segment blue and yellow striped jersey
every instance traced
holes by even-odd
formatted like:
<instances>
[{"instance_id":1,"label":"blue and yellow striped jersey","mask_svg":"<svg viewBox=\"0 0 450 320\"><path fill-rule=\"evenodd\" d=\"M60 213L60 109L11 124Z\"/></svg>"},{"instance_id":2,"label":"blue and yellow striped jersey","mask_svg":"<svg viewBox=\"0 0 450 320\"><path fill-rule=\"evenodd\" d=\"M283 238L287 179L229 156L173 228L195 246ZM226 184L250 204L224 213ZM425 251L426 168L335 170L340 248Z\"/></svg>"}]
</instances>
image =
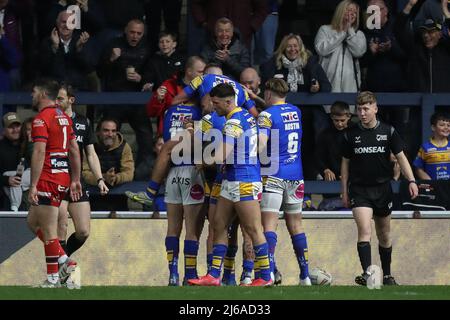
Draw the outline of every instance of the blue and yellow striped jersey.
<instances>
[{"instance_id":1,"label":"blue and yellow striped jersey","mask_svg":"<svg viewBox=\"0 0 450 320\"><path fill-rule=\"evenodd\" d=\"M190 84L183 89L189 98L192 98L196 93L201 100L205 95L209 94L214 87L222 83L226 83L230 85L234 88L236 95L236 105L245 109L249 110L255 106L255 102L249 98L248 94L242 86L237 82L226 76L210 74L205 75L196 77L192 80Z\"/></svg>"},{"instance_id":2,"label":"blue and yellow striped jersey","mask_svg":"<svg viewBox=\"0 0 450 320\"><path fill-rule=\"evenodd\" d=\"M225 116L220 116L215 112L213 112L213 113L203 116L201 126L201 130L203 134L203 141L211 141L213 137L211 133L211 129L217 130L221 133L225 124L226 120Z\"/></svg>"},{"instance_id":3,"label":"blue and yellow striped jersey","mask_svg":"<svg viewBox=\"0 0 450 320\"><path fill-rule=\"evenodd\" d=\"M190 119L194 121L200 121L202 117L202 112L200 107L192 105L174 105L169 108L165 113L163 123L163 137L164 143L174 137L178 133L184 131L184 121ZM193 165L193 158L187 163L183 163L182 165Z\"/></svg>"},{"instance_id":4,"label":"blue and yellow striped jersey","mask_svg":"<svg viewBox=\"0 0 450 320\"><path fill-rule=\"evenodd\" d=\"M221 145L216 139L222 140L222 133L226 120L225 116L220 116L215 112L203 116L201 126L202 137L202 141L206 143L210 142L215 144L216 148ZM221 182L223 178L222 176L221 165L218 164L216 174L215 181Z\"/></svg>"},{"instance_id":5,"label":"blue and yellow striped jersey","mask_svg":"<svg viewBox=\"0 0 450 320\"><path fill-rule=\"evenodd\" d=\"M197 106L191 105L177 105L169 107L165 113L164 118L163 131L163 135L164 143L172 138L179 132L184 131L184 121L190 119L195 121L199 121L202 117L202 113L201 109Z\"/></svg>"},{"instance_id":6,"label":"blue and yellow striped jersey","mask_svg":"<svg viewBox=\"0 0 450 320\"><path fill-rule=\"evenodd\" d=\"M257 152L258 138L258 127L255 118L246 111L239 107L237 107L226 116L226 121L223 130L223 135L224 143L233 146L233 150L228 158L226 162L226 170L224 179L229 181L252 182L261 182L260 165Z\"/></svg>"},{"instance_id":7,"label":"blue and yellow striped jersey","mask_svg":"<svg viewBox=\"0 0 450 320\"><path fill-rule=\"evenodd\" d=\"M422 145L415 160L414 159L413 165L424 170L431 178L433 180L450 180L450 144L447 140L447 144L443 146L438 146L434 143L433 139L431 139Z\"/></svg>"},{"instance_id":8,"label":"blue and yellow striped jersey","mask_svg":"<svg viewBox=\"0 0 450 320\"><path fill-rule=\"evenodd\" d=\"M272 105L258 115L258 125L260 129L260 133L269 137L267 148L268 154L271 160L271 166L278 166L278 173L271 175L281 179L292 180L303 180L303 173L301 157L301 143L302 135L301 112L298 108L288 103ZM278 154L271 154L272 148ZM265 164L263 167L270 166Z\"/></svg>"}]
</instances>

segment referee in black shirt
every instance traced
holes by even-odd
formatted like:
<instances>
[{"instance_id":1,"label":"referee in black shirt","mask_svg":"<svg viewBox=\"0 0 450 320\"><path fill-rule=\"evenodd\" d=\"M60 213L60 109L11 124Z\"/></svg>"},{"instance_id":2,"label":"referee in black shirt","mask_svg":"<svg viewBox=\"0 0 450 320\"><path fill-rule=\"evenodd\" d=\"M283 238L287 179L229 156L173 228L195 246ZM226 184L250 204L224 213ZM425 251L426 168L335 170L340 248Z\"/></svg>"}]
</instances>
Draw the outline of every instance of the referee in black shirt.
<instances>
[{"instance_id":1,"label":"referee in black shirt","mask_svg":"<svg viewBox=\"0 0 450 320\"><path fill-rule=\"evenodd\" d=\"M412 199L418 195L418 188L410 165L403 151L403 143L400 137L393 127L377 120L377 113L378 109L375 95L370 92L361 92L357 98L357 112L360 122L347 130L344 134L343 156L341 166L342 200L347 207L351 206L358 230L358 237L357 250L363 270L363 274L356 277L355 282L361 285L366 285L369 275L366 271L371 264L371 221L374 217L376 231L379 244L379 251L383 272L383 285L396 285L395 279L392 277L390 269L392 248L390 233L390 225L393 194L390 182L393 177L393 165L390 160L391 151L398 160L404 175L409 181L409 191Z\"/></svg>"}]
</instances>

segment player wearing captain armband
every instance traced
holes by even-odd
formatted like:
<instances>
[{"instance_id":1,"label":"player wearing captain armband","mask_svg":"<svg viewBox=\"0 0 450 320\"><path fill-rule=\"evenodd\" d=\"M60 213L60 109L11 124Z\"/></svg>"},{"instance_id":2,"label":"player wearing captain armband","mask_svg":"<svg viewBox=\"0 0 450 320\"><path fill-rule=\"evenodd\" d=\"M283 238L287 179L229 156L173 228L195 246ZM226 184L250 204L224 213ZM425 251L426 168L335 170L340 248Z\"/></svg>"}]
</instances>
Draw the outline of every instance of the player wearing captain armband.
<instances>
[{"instance_id":1,"label":"player wearing captain armband","mask_svg":"<svg viewBox=\"0 0 450 320\"><path fill-rule=\"evenodd\" d=\"M258 124L260 128L259 139L259 155L266 154L270 160L270 165L275 168L275 172L263 177L263 191L261 205L263 227L269 248L269 253L271 273L274 277L275 269L275 259L274 255L277 242L277 236L276 231L280 209L284 212L287 227L291 237L292 243L298 262L300 270L300 285L311 285L308 269L308 253L307 240L301 223L304 187L301 153L302 126L301 119L301 112L296 106L286 103L285 99L289 90L288 84L282 79L270 79L265 85L265 101L269 107L258 116ZM263 175L265 167L263 163L262 170Z\"/></svg>"}]
</instances>

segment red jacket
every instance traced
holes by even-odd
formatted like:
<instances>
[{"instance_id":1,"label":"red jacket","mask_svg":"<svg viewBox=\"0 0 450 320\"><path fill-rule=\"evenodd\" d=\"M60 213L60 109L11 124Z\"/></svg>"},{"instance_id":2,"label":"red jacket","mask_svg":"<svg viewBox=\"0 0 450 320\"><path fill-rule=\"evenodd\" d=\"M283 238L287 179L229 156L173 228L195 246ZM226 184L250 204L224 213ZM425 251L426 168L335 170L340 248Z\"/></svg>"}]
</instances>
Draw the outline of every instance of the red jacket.
<instances>
[{"instance_id":1,"label":"red jacket","mask_svg":"<svg viewBox=\"0 0 450 320\"><path fill-rule=\"evenodd\" d=\"M161 85L166 87L167 91L162 102L158 101L156 92L153 93L151 98L146 107L147 115L150 117L158 117L158 121L157 134L162 136L163 130L163 120L165 111L171 106L173 98L182 91L185 85L182 81L176 74L173 77L164 81Z\"/></svg>"}]
</instances>

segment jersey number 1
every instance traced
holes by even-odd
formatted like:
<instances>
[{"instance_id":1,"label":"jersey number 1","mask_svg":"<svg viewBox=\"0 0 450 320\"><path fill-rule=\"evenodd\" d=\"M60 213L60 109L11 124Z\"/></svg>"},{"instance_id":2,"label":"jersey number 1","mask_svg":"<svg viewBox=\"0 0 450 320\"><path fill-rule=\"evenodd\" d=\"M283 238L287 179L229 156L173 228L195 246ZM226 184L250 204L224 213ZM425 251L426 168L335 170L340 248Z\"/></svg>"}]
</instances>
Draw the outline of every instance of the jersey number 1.
<instances>
[{"instance_id":1,"label":"jersey number 1","mask_svg":"<svg viewBox=\"0 0 450 320\"><path fill-rule=\"evenodd\" d=\"M63 149L66 149L67 145L67 126L63 126L62 131L63 129Z\"/></svg>"}]
</instances>

